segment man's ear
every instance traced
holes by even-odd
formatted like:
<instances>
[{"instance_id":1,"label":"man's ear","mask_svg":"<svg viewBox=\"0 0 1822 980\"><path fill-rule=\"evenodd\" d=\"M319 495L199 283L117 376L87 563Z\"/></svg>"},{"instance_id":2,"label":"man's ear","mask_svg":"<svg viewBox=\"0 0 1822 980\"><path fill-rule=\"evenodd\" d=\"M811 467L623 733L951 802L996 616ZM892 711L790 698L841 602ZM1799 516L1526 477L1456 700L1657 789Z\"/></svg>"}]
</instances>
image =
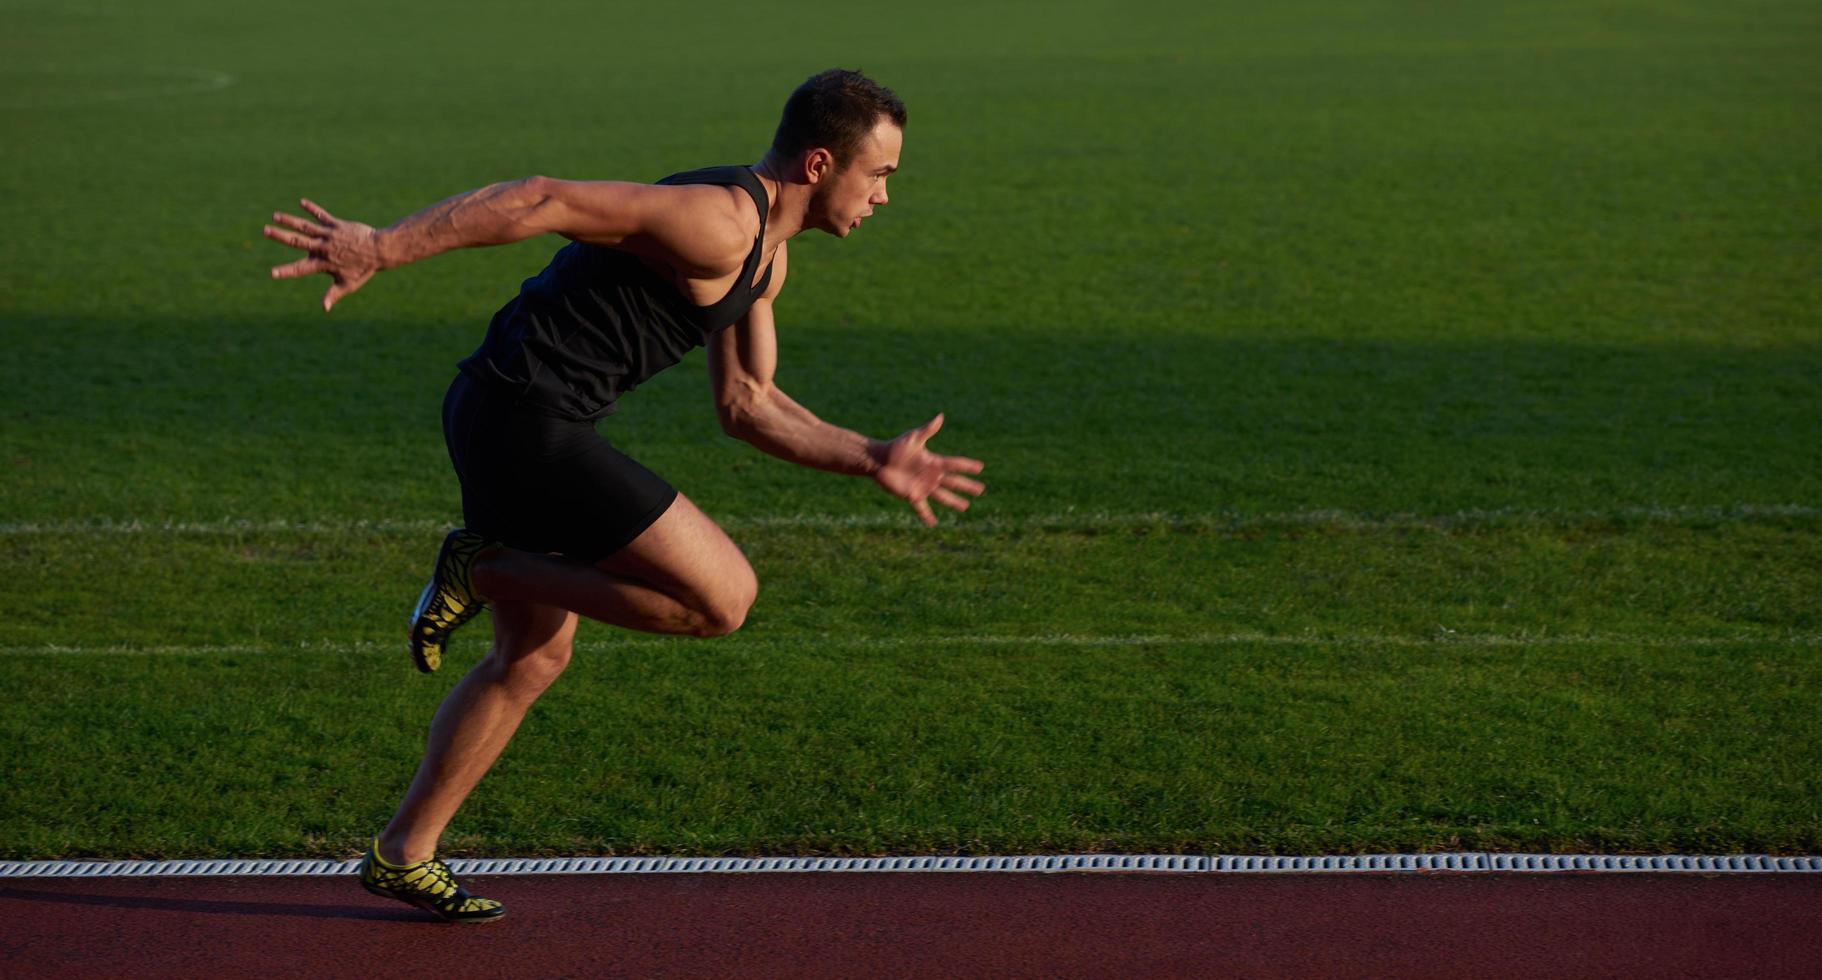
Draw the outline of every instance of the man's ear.
<instances>
[{"instance_id":1,"label":"man's ear","mask_svg":"<svg viewBox=\"0 0 1822 980\"><path fill-rule=\"evenodd\" d=\"M832 154L825 148L817 148L809 151L804 157L804 174L809 184L815 184L820 180L833 176L835 168Z\"/></svg>"}]
</instances>

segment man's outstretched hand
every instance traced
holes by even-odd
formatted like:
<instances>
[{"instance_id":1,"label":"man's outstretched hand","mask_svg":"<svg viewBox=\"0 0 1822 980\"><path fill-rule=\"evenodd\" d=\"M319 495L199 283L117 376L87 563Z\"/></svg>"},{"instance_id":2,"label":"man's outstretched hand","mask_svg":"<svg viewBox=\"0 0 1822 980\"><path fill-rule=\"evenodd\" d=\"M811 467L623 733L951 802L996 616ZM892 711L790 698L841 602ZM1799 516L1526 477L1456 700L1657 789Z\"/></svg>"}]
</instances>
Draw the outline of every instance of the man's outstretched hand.
<instances>
[{"instance_id":1,"label":"man's outstretched hand","mask_svg":"<svg viewBox=\"0 0 1822 980\"><path fill-rule=\"evenodd\" d=\"M941 413L926 425L910 430L888 443L876 444L880 467L872 476L883 489L908 501L926 526L935 526L937 520L928 501L932 500L957 511L966 511L972 502L956 492L977 496L984 492L984 484L962 474L978 474L983 468L983 462L965 457L937 455L928 451L924 445L940 430L944 418Z\"/></svg>"},{"instance_id":2,"label":"man's outstretched hand","mask_svg":"<svg viewBox=\"0 0 1822 980\"><path fill-rule=\"evenodd\" d=\"M357 290L382 267L376 230L365 224L337 219L321 207L306 199L299 202L317 221L275 212L272 220L283 227L264 226L264 234L270 239L306 252L308 257L271 269L271 276L276 279L298 278L319 273L326 273L334 280L322 300L325 313L343 297Z\"/></svg>"}]
</instances>

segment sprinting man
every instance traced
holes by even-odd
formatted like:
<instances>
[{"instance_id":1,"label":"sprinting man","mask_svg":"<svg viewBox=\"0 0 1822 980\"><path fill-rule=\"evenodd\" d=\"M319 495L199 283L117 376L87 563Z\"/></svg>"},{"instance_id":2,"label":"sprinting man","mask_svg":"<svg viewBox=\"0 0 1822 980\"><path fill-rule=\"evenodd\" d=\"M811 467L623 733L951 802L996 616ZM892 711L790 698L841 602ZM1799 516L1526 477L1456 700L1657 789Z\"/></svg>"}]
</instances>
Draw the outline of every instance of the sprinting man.
<instances>
[{"instance_id":1,"label":"sprinting man","mask_svg":"<svg viewBox=\"0 0 1822 980\"><path fill-rule=\"evenodd\" d=\"M279 280L327 273L333 281L322 300L325 312L382 271L458 248L502 244L556 232L571 241L495 315L480 347L464 361L443 402L443 432L461 487L465 528L448 533L413 616L408 647L419 670L436 671L450 633L490 606L495 639L487 655L451 691L432 722L424 758L397 812L363 857L361 876L367 890L418 905L449 921L489 921L505 913L502 903L469 895L435 854L442 831L508 742L529 708L567 666L579 616L653 633L719 636L739 628L756 595L756 575L735 543L685 496L601 438L593 429L623 395L697 346L707 346L712 395L724 431L800 466L871 478L934 526L933 502L962 512L982 490L980 461L929 452L943 416L883 442L823 421L776 387L773 302L786 280L788 240L810 228L845 238L887 200L887 180L898 166L907 111L895 94L855 71L830 70L811 77L789 97L771 148L757 165L719 167L676 174L652 185L531 178L488 186L436 204L383 229L337 218L307 199L300 204L314 219L275 213L265 236L309 254L271 271Z\"/></svg>"}]
</instances>

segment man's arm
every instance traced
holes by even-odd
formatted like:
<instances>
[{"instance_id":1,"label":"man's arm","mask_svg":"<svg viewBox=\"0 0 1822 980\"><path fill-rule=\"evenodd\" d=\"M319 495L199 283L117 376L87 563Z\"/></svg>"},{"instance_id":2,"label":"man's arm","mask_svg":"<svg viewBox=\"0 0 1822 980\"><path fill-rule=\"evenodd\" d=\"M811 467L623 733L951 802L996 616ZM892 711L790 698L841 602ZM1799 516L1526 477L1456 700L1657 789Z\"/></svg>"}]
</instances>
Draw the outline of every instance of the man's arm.
<instances>
[{"instance_id":1,"label":"man's arm","mask_svg":"<svg viewBox=\"0 0 1822 980\"><path fill-rule=\"evenodd\" d=\"M879 468L884 443L824 422L773 384L776 354L775 337L770 300L761 298L738 324L717 334L709 346L709 366L718 415L724 432L779 458L800 465L849 475L872 476Z\"/></svg>"},{"instance_id":2,"label":"man's arm","mask_svg":"<svg viewBox=\"0 0 1822 980\"><path fill-rule=\"evenodd\" d=\"M980 473L984 464L970 458L941 456L928 451L924 445L941 428L942 416L891 441L880 441L823 421L780 390L773 382L776 365L776 340L771 304L784 279L785 248L781 246L775 259L772 284L739 323L717 334L708 345L709 372L718 414L724 431L774 456L796 464L832 472L868 476L892 494L908 501L927 526L937 523L928 501L932 499L959 512L967 510L971 502L956 492L979 496L985 486L963 474Z\"/></svg>"},{"instance_id":3,"label":"man's arm","mask_svg":"<svg viewBox=\"0 0 1822 980\"><path fill-rule=\"evenodd\" d=\"M272 269L272 278L295 278L323 273L335 280L324 298L324 310L365 283L373 274L459 248L506 244L550 233L594 244L616 245L635 237L647 238L685 271L712 277L739 267L751 245L752 229L742 228L742 215L727 189L709 185L669 186L610 181L570 181L534 177L491 185L446 199L382 229L337 218L307 199L299 203L315 220L277 212L264 230L266 237L308 253L307 257Z\"/></svg>"}]
</instances>

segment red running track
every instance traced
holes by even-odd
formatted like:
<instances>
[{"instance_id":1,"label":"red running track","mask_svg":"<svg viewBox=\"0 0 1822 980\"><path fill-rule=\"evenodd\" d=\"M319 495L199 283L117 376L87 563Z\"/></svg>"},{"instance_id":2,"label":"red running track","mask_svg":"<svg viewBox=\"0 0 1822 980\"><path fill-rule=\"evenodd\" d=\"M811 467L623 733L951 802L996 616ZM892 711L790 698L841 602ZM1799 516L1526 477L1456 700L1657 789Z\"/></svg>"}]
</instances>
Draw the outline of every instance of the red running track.
<instances>
[{"instance_id":1,"label":"red running track","mask_svg":"<svg viewBox=\"0 0 1822 980\"><path fill-rule=\"evenodd\" d=\"M1476 874L1230 875L1103 873L665 874L474 878L475 892L508 902L510 915L487 925L449 925L363 892L353 878L0 879L0 973L10 977L471 977L475 976L790 977L1298 977L1822 977L1822 875L1518 875Z\"/></svg>"}]
</instances>

